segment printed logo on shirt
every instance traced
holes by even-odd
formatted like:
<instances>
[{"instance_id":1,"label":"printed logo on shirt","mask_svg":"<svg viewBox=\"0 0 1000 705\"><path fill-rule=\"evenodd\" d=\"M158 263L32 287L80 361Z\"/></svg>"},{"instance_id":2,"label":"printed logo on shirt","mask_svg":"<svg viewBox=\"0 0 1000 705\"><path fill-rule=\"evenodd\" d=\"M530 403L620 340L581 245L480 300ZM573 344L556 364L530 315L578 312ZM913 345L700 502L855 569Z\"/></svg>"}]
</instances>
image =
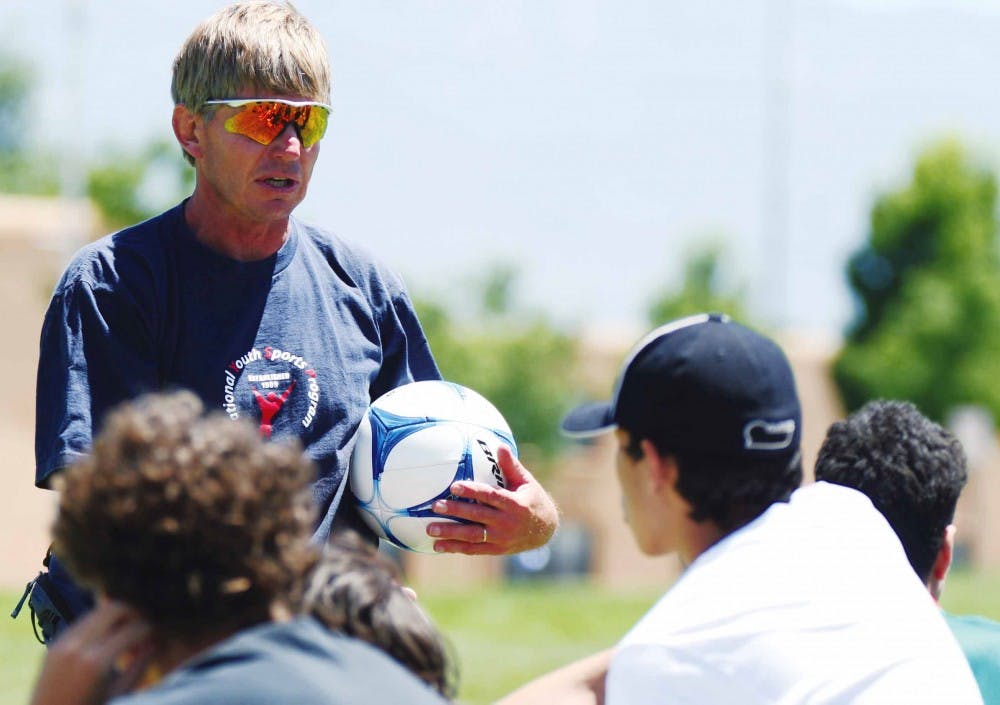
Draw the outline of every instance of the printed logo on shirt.
<instances>
[{"instance_id":1,"label":"printed logo on shirt","mask_svg":"<svg viewBox=\"0 0 1000 705\"><path fill-rule=\"evenodd\" d=\"M259 420L261 436L270 438L275 420L280 415L291 397L305 394L308 400L305 413L299 421L303 428L309 428L315 419L320 396L317 374L307 360L293 352L270 346L255 347L239 358L230 362L225 371L223 409L233 420L241 418L241 414L255 414ZM252 409L241 408L238 400L237 387L246 385L255 403Z\"/></svg>"}]
</instances>

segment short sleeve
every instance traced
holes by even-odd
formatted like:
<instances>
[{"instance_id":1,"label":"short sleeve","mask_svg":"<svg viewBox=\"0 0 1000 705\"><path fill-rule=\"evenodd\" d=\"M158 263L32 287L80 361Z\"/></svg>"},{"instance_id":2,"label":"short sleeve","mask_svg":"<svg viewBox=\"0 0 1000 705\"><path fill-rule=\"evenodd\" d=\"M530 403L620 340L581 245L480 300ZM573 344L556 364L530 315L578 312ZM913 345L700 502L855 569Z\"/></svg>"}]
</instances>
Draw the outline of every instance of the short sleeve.
<instances>
[{"instance_id":1,"label":"short sleeve","mask_svg":"<svg viewBox=\"0 0 1000 705\"><path fill-rule=\"evenodd\" d=\"M441 379L441 375L435 362L429 345L410 298L400 282L393 292L378 324L382 351L382 366L372 386L370 398L375 399L391 389L410 382Z\"/></svg>"},{"instance_id":2,"label":"short sleeve","mask_svg":"<svg viewBox=\"0 0 1000 705\"><path fill-rule=\"evenodd\" d=\"M40 342L36 400L36 486L47 487L51 475L87 452L106 412L117 403L158 387L156 354L147 316L126 292L106 285L96 286L88 282L63 279L51 301L44 318Z\"/></svg>"}]
</instances>

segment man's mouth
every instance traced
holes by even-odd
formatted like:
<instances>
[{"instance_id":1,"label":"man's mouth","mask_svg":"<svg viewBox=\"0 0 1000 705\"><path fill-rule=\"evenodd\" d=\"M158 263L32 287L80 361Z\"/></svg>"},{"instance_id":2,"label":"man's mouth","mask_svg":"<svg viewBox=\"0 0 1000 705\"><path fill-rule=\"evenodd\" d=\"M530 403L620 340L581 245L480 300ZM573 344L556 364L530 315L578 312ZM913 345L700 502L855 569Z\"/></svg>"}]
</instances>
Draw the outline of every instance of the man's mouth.
<instances>
[{"instance_id":1,"label":"man's mouth","mask_svg":"<svg viewBox=\"0 0 1000 705\"><path fill-rule=\"evenodd\" d=\"M292 186L296 183L293 179L287 178L275 178L273 177L264 179L264 182L270 186L278 188L288 188Z\"/></svg>"}]
</instances>

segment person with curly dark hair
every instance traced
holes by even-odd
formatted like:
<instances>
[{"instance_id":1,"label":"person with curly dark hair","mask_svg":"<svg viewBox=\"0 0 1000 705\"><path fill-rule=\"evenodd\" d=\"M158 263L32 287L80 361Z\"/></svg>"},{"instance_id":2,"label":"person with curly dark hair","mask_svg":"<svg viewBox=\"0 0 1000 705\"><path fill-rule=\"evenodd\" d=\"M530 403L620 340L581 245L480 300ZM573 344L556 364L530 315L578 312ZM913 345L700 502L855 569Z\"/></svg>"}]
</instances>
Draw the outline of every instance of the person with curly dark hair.
<instances>
[{"instance_id":1,"label":"person with curly dark hair","mask_svg":"<svg viewBox=\"0 0 1000 705\"><path fill-rule=\"evenodd\" d=\"M966 456L960 442L952 433L923 415L915 405L904 401L878 400L870 402L847 418L831 425L817 457L815 475L817 480L853 488L867 495L899 537L911 566L935 600L939 599L952 561L956 532L953 522L959 497L968 479ZM1000 624L982 617L945 614L945 618L968 660L987 705L1000 705Z\"/></svg>"},{"instance_id":2,"label":"person with curly dark hair","mask_svg":"<svg viewBox=\"0 0 1000 705\"><path fill-rule=\"evenodd\" d=\"M303 575L317 558L309 542L315 512L308 487L315 471L296 443L268 443L250 425L233 422L221 414L202 416L202 403L190 392L141 397L111 413L90 454L59 475L60 503L52 531L54 544L75 578L98 596L97 606L55 642L48 654L31 703L35 705L114 703L137 705L196 703L428 703L444 702L433 691L383 653L354 638L332 632L310 616L292 617L301 595Z\"/></svg>"},{"instance_id":3,"label":"person with curly dark hair","mask_svg":"<svg viewBox=\"0 0 1000 705\"><path fill-rule=\"evenodd\" d=\"M418 605L412 592L402 584L400 571L393 562L356 534L345 531L332 539L319 562L307 578L302 611L315 617L330 629L365 641L383 650L447 698L455 697L457 673L446 642L429 617Z\"/></svg>"}]
</instances>

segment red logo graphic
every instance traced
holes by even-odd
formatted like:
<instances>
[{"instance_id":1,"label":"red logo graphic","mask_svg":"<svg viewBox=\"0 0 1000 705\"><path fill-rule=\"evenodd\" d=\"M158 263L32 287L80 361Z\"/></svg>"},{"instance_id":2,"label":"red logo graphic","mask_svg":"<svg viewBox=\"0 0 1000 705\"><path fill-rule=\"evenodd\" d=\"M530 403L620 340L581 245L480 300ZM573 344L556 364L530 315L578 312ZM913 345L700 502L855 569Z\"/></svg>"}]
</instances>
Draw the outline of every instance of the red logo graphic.
<instances>
[{"instance_id":1,"label":"red logo graphic","mask_svg":"<svg viewBox=\"0 0 1000 705\"><path fill-rule=\"evenodd\" d=\"M290 386L279 396L276 392L272 391L262 394L256 387L250 386L261 413L260 430L261 435L265 438L270 438L272 431L272 422L275 416L280 410L289 397L297 383L293 380Z\"/></svg>"}]
</instances>

